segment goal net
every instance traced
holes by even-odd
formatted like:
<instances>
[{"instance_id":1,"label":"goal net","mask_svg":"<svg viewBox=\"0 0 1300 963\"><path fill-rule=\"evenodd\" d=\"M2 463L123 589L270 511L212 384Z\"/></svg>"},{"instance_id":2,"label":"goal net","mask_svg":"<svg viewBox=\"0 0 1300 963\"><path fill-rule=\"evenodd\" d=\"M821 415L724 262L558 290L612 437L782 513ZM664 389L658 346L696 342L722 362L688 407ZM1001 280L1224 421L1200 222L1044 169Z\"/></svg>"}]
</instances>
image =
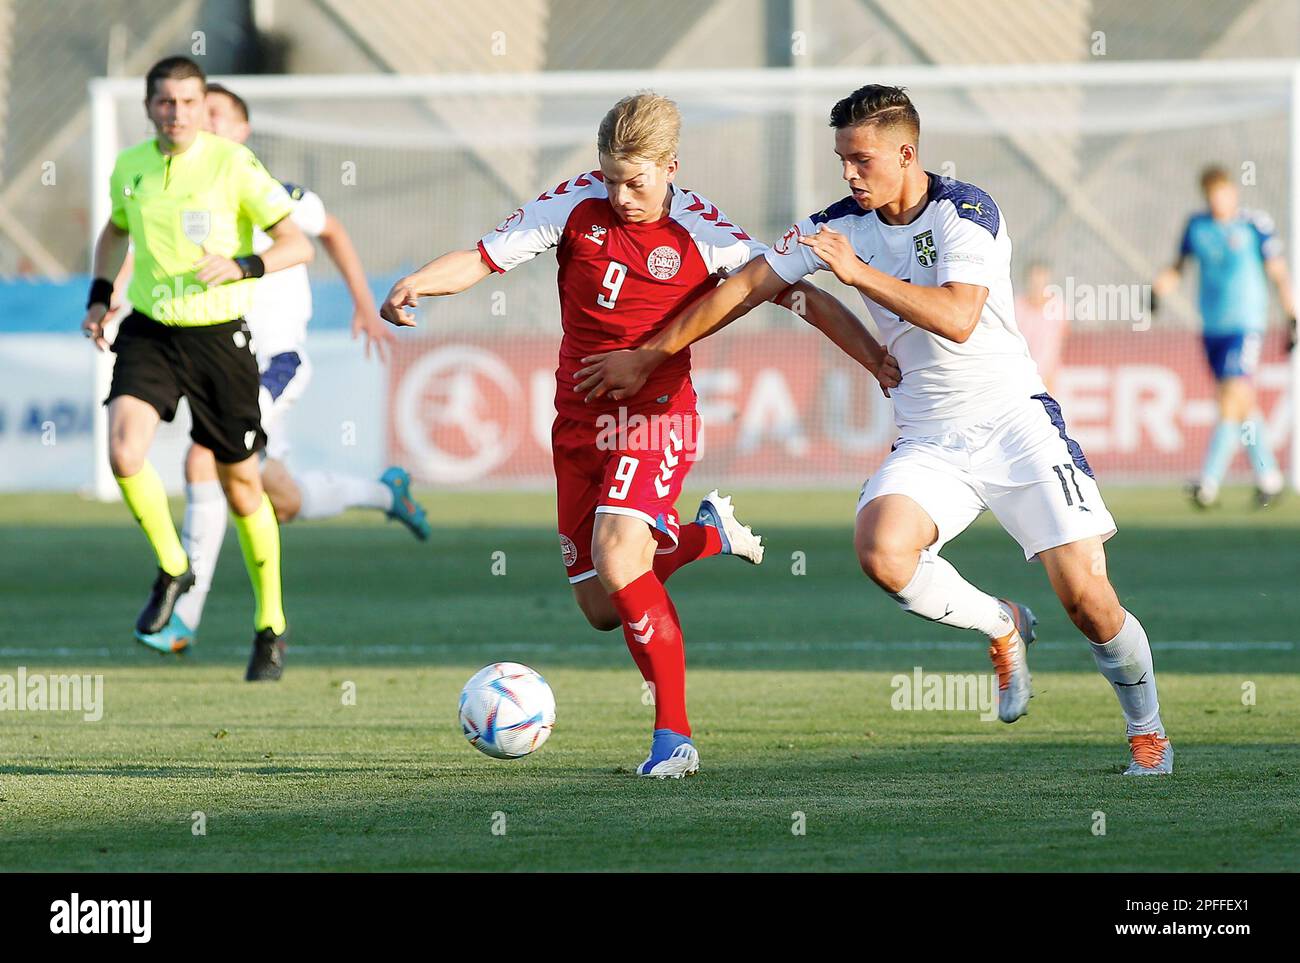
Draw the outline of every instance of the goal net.
<instances>
[{"instance_id":1,"label":"goal net","mask_svg":"<svg viewBox=\"0 0 1300 963\"><path fill-rule=\"evenodd\" d=\"M594 132L603 113L620 97L646 87L675 98L684 116L678 184L704 195L753 236L772 242L799 219L846 195L826 118L834 101L865 82L907 86L922 118L921 158L928 170L981 186L999 203L1014 245L1013 277L1019 297L1046 292L1017 313L1069 425L1104 482L1165 483L1194 477L1216 418L1215 389L1200 346L1193 265L1179 291L1151 312L1149 284L1175 258L1187 216L1202 207L1197 174L1211 162L1225 167L1240 184L1242 206L1270 214L1294 266L1297 213L1297 68L1292 64L1207 62L979 68L889 68L413 77L367 76L220 78L250 103L253 149L277 178L314 189L351 233L379 299L393 279L447 250L470 247L521 203L595 165ZM352 303L324 254L311 265L316 312L308 342L314 381L290 419L295 464L370 473L393 461L407 465L420 482L468 488L550 486L549 430L560 327L553 257L544 257L455 297L422 302L419 329L402 331L390 365L367 363L347 332ZM705 429L696 485L856 486L874 471L895 437L889 406L870 379L795 316L767 305L695 348L695 377ZM150 134L141 106L142 80L93 83L95 230L108 216L107 179L116 151ZM1297 446L1288 390L1294 381L1275 300L1257 378L1262 428L1285 466ZM188 424L182 415L160 440L159 469L175 485ZM865 317L860 298L827 275L820 282ZM116 494L102 457L98 490ZM1233 475L1248 477L1246 458L1238 454ZM104 396L107 367L97 375L96 397Z\"/></svg>"}]
</instances>

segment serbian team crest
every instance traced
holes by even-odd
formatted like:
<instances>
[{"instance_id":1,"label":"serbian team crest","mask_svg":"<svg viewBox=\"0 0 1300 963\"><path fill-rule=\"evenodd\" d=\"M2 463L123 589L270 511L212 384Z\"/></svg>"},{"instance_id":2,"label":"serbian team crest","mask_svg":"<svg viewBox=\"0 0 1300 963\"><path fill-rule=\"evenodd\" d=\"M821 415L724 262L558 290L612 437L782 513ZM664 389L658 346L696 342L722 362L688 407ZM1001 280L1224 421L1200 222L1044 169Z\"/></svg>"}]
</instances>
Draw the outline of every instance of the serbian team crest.
<instances>
[{"instance_id":1,"label":"serbian team crest","mask_svg":"<svg viewBox=\"0 0 1300 963\"><path fill-rule=\"evenodd\" d=\"M567 535L561 534L560 539L563 560L563 564L567 567L573 566L577 561L578 553L576 545Z\"/></svg>"},{"instance_id":2,"label":"serbian team crest","mask_svg":"<svg viewBox=\"0 0 1300 963\"><path fill-rule=\"evenodd\" d=\"M928 230L914 237L914 246L918 262L924 267L931 267L935 262L937 253L934 243L932 231Z\"/></svg>"},{"instance_id":3,"label":"serbian team crest","mask_svg":"<svg viewBox=\"0 0 1300 963\"><path fill-rule=\"evenodd\" d=\"M185 237L196 245L202 245L209 236L211 228L211 220L210 211L204 210L185 210L181 212L182 230Z\"/></svg>"},{"instance_id":4,"label":"serbian team crest","mask_svg":"<svg viewBox=\"0 0 1300 963\"><path fill-rule=\"evenodd\" d=\"M647 269L654 278L661 280L669 280L677 274L681 265L681 255L672 246L662 245L650 252L647 259Z\"/></svg>"}]
</instances>

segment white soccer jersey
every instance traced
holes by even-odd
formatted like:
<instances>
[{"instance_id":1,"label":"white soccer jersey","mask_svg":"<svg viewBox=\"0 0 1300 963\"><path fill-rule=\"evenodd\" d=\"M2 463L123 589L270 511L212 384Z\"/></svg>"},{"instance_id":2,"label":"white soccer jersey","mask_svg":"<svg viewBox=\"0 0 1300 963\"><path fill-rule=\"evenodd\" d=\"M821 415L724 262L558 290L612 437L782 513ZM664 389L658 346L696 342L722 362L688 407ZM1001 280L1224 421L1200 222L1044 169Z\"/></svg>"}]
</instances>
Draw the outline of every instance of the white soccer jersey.
<instances>
[{"instance_id":1,"label":"white soccer jersey","mask_svg":"<svg viewBox=\"0 0 1300 963\"><path fill-rule=\"evenodd\" d=\"M255 288L252 307L245 318L251 329L260 367L265 367L270 358L281 353L304 350L307 327L312 314L312 300L307 265L299 264L287 269L268 273L259 279ZM324 231L326 220L326 212L320 197L310 190L291 184L284 184L293 204L292 219L309 237L316 238ZM253 240L254 251L260 254L271 246L272 238L255 226Z\"/></svg>"},{"instance_id":2,"label":"white soccer jersey","mask_svg":"<svg viewBox=\"0 0 1300 963\"><path fill-rule=\"evenodd\" d=\"M886 224L872 211L863 211L851 195L791 227L765 255L773 270L790 284L828 266L808 247L798 243L798 236L816 233L821 223L847 236L859 258L878 270L917 285L940 286L949 281L984 286L989 292L975 331L965 343L954 342L915 326L864 295L865 304L902 372L902 383L891 390L897 427L905 437L935 436L989 419L1046 390L1014 319L1014 300L1010 276L1011 243L996 203L980 188L930 173L928 205L914 221L905 225Z\"/></svg>"}]
</instances>

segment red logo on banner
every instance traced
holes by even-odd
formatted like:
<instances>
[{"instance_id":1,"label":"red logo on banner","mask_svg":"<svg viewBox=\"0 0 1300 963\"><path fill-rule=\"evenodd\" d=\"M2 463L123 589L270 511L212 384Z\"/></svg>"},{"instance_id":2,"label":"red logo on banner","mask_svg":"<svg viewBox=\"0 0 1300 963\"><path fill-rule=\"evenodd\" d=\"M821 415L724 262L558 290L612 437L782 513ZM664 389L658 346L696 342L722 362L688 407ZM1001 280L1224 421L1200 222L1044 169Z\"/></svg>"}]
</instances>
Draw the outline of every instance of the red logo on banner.
<instances>
[{"instance_id":1,"label":"red logo on banner","mask_svg":"<svg viewBox=\"0 0 1300 963\"><path fill-rule=\"evenodd\" d=\"M440 346L422 354L397 377L391 406L393 436L412 464L412 468L425 480L453 484L474 481L497 473L513 454L523 429L524 394L518 375L498 356L489 350L465 345Z\"/></svg>"}]
</instances>

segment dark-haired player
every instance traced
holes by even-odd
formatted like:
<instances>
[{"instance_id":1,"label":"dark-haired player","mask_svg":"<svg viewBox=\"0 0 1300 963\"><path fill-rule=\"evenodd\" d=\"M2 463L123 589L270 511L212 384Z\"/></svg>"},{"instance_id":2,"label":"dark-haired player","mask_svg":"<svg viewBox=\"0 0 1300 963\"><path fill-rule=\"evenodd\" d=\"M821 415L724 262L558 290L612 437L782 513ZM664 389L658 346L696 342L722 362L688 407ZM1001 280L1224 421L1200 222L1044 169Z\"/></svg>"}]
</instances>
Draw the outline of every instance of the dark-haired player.
<instances>
[{"instance_id":1,"label":"dark-haired player","mask_svg":"<svg viewBox=\"0 0 1300 963\"><path fill-rule=\"evenodd\" d=\"M175 56L156 63L147 75L145 107L157 135L119 154L111 178L111 213L94 248L94 276L82 329L100 350L107 350L103 327L113 285L131 242L134 246L134 266L128 297L135 310L121 324L112 348L116 357L108 404L110 464L126 502L155 551L160 571L135 628L140 635L156 634L168 624L178 597L194 585L195 577L172 520L161 479L146 457L159 421L173 419L181 396L188 400L193 421L192 439L213 452L221 485L231 509L256 601L253 648L246 679L279 679L287 628L281 601L279 534L275 514L261 484L257 454L266 444L260 421L258 370L246 316L258 277L311 260L313 246L291 219L290 197L246 147L205 132L205 76L193 61ZM273 241L260 255L253 251L253 228L262 228Z\"/></svg>"},{"instance_id":2,"label":"dark-haired player","mask_svg":"<svg viewBox=\"0 0 1300 963\"><path fill-rule=\"evenodd\" d=\"M423 508L411 498L409 473L397 466L390 466L379 479L358 477L331 471L290 471L285 459L290 449L286 418L311 381L311 366L305 345L313 298L305 264L296 266L259 278L247 316L260 372L262 428L267 437L261 469L262 483L281 525L298 518L315 519L334 516L349 508L370 508L400 521L421 540L431 533ZM186 455L185 469L187 506L181 537L197 581L179 600L168 624L158 634L137 636L142 643L161 652L182 652L195 641L225 535L226 509L212 452L195 441ZM342 223L326 211L320 196L300 186L285 184L292 206L291 218L306 235L320 240L346 283L354 302L353 335L364 334L367 356L374 346L382 358L396 335L379 320L362 264ZM207 130L242 145L250 135L248 108L242 97L215 82L206 87ZM273 242L265 233L254 229L253 250L261 252Z\"/></svg>"},{"instance_id":3,"label":"dark-haired player","mask_svg":"<svg viewBox=\"0 0 1300 963\"><path fill-rule=\"evenodd\" d=\"M1060 407L1046 392L1015 321L1010 273L1011 241L994 199L975 186L925 172L918 155L920 120L907 95L897 87L862 87L835 105L830 120L849 196L791 227L764 258L755 259L638 349L597 356L586 371L591 389L620 398L685 347L779 290L821 269L859 291L903 374L891 396L901 436L875 476L866 483L859 501L854 544L863 570L909 613L987 636L999 681L999 717L1011 723L1025 713L1031 692L1025 645L1033 640L1035 619L1025 606L991 596L967 582L938 551L989 508L1030 559L1039 559L1070 618L1088 638L1098 669L1113 686L1126 719L1131 758L1128 775L1172 772L1172 749L1161 724L1150 648L1142 625L1119 602L1106 574L1103 541L1116 531L1083 452L1068 436Z\"/></svg>"}]
</instances>

